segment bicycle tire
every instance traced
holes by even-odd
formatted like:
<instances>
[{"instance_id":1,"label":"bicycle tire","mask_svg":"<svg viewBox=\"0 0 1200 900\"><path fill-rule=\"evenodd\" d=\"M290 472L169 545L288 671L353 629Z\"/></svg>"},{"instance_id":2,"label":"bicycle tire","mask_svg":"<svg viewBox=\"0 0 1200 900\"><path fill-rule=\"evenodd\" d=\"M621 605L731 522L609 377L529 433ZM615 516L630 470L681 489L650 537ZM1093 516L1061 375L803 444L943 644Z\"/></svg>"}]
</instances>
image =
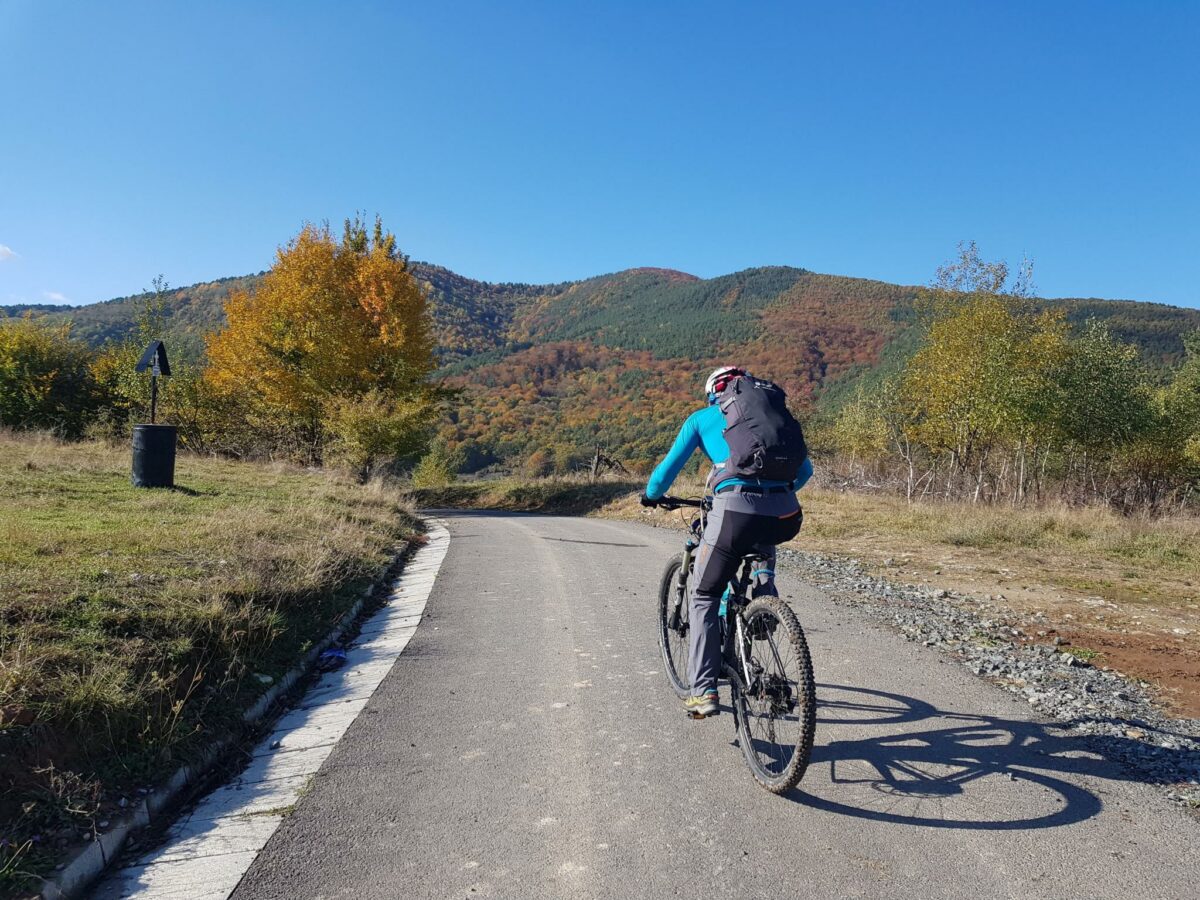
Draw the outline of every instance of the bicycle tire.
<instances>
[{"instance_id":1,"label":"bicycle tire","mask_svg":"<svg viewBox=\"0 0 1200 900\"><path fill-rule=\"evenodd\" d=\"M675 592L679 590L678 575L682 562L677 556L667 566L661 579L658 594L658 634L659 644L669 684L678 697L685 698L690 694L690 679L688 671L688 632L686 628L681 634L669 626L668 619L675 596ZM688 603L685 595L681 609L682 620L686 623L688 616Z\"/></svg>"},{"instance_id":2,"label":"bicycle tire","mask_svg":"<svg viewBox=\"0 0 1200 900\"><path fill-rule=\"evenodd\" d=\"M734 701L737 712L739 743L754 779L765 789L776 794L785 794L802 779L810 760L816 724L816 692L811 658L803 630L793 610L778 597L761 597L748 604L742 614L747 630L765 626L772 617L778 623L770 634L770 638L778 642L781 637L790 645L796 664L794 687L788 686L788 695L795 694L795 724L797 732L790 757L785 765L770 768L765 765L757 748L763 741L757 741L751 730L751 699L734 686ZM760 702L773 708L771 701L760 698Z\"/></svg>"}]
</instances>

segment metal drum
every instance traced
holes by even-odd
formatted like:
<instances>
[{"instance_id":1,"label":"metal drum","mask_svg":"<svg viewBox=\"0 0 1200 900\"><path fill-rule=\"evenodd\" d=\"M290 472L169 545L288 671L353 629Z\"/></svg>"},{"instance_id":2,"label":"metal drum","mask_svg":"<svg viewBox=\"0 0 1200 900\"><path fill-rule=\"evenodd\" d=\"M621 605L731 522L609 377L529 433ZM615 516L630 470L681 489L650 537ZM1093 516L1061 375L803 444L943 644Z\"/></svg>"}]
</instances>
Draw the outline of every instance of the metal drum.
<instances>
[{"instance_id":1,"label":"metal drum","mask_svg":"<svg viewBox=\"0 0 1200 900\"><path fill-rule=\"evenodd\" d=\"M174 487L174 476L177 430L174 425L148 424L133 425L131 483L137 487Z\"/></svg>"}]
</instances>

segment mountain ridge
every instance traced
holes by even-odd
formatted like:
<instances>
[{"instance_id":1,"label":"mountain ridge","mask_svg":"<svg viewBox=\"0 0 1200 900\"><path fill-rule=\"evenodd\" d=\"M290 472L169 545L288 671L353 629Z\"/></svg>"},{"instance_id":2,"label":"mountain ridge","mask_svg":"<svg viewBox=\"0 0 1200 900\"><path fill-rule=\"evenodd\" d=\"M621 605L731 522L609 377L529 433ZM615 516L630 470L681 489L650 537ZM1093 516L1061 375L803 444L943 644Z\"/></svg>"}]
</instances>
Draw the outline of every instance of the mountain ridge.
<instances>
[{"instance_id":1,"label":"mountain ridge","mask_svg":"<svg viewBox=\"0 0 1200 900\"><path fill-rule=\"evenodd\" d=\"M842 275L831 275L789 265L758 266L707 278L665 267L641 266L564 282L494 282L466 277L435 263L415 261L410 264L414 274L428 289L440 336L457 336L468 345L482 337L484 344L503 345L508 341L483 336L509 328L524 303L533 308L533 321L522 323L513 343L526 341L545 320L544 311L558 305L567 293L588 292L590 285L612 289L624 283L644 279L659 280L664 285L713 285L744 279L756 273L789 273L856 285L878 295L878 289L914 296L922 287ZM19 304L0 307L0 319L30 313L73 322L74 334L96 345L120 339L132 331L137 305L150 295L147 291L87 304ZM167 327L174 337L217 328L223 321L222 301L235 290L253 290L265 272L226 276L167 290ZM1136 329L1121 328L1127 316L1146 322L1160 316L1171 322L1200 327L1200 310L1157 302L1088 297L1037 298L1039 304L1067 307L1073 321L1088 316L1117 320L1116 332L1126 331L1127 339L1144 347ZM1173 362L1181 356L1181 341L1168 341L1163 362ZM452 348L453 341L444 341L443 353L454 359L461 355ZM576 331L586 331L586 322L578 321Z\"/></svg>"},{"instance_id":2,"label":"mountain ridge","mask_svg":"<svg viewBox=\"0 0 1200 900\"><path fill-rule=\"evenodd\" d=\"M496 460L522 458L540 448L562 459L600 442L631 462L643 462L661 453L680 417L695 407L704 370L718 363L737 362L780 382L802 410L835 408L861 383L871 384L899 366L920 340L915 303L921 287L816 272L793 266L762 266L707 279L662 267L639 267L556 284L483 282L431 263L413 262L410 269L427 291L439 347L441 378L461 390L460 402L441 429L442 439L476 467ZM1200 310L1137 301L1053 298L1033 301L1041 306L1062 308L1076 329L1093 318L1105 321L1117 337L1137 347L1147 368L1163 372L1184 357L1183 334L1200 328ZM223 324L223 302L233 290L254 290L262 273L202 282L167 292L167 341L175 359L197 358L203 351L203 335ZM72 320L75 334L98 346L131 335L145 293L42 314L54 321Z\"/></svg>"}]
</instances>

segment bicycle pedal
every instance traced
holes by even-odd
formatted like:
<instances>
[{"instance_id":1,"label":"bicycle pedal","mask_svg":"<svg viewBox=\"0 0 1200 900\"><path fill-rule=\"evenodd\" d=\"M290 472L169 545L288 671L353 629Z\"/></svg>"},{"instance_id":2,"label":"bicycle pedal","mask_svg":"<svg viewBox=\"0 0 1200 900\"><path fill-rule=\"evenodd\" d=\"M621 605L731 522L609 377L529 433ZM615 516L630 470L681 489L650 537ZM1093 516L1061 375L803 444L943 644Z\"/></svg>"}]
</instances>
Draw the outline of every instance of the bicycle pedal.
<instances>
[{"instance_id":1,"label":"bicycle pedal","mask_svg":"<svg viewBox=\"0 0 1200 900\"><path fill-rule=\"evenodd\" d=\"M697 712L687 712L686 714L690 719L699 720L719 715L719 710L714 712L706 714Z\"/></svg>"}]
</instances>

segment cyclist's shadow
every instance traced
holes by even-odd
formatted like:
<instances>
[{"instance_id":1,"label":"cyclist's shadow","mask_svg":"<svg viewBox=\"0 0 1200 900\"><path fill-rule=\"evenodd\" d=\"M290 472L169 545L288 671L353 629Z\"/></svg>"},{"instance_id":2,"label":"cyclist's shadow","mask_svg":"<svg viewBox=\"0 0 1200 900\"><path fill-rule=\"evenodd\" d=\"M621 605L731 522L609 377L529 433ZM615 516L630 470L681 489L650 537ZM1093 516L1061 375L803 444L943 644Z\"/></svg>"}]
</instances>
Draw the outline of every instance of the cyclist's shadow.
<instances>
[{"instance_id":1,"label":"cyclist's shadow","mask_svg":"<svg viewBox=\"0 0 1200 900\"><path fill-rule=\"evenodd\" d=\"M818 730L809 770L800 786L787 796L805 806L870 820L930 827L987 830L1008 830L1055 827L1081 821L1096 815L1103 805L1097 794L1062 775L1079 775L1116 780L1136 780L1116 762L1118 745L1128 739L1091 737L1083 739L1060 735L1055 727L1033 722L942 711L923 701L893 693L839 685L818 685ZM938 718L938 726L922 730L912 723Z\"/></svg>"}]
</instances>

